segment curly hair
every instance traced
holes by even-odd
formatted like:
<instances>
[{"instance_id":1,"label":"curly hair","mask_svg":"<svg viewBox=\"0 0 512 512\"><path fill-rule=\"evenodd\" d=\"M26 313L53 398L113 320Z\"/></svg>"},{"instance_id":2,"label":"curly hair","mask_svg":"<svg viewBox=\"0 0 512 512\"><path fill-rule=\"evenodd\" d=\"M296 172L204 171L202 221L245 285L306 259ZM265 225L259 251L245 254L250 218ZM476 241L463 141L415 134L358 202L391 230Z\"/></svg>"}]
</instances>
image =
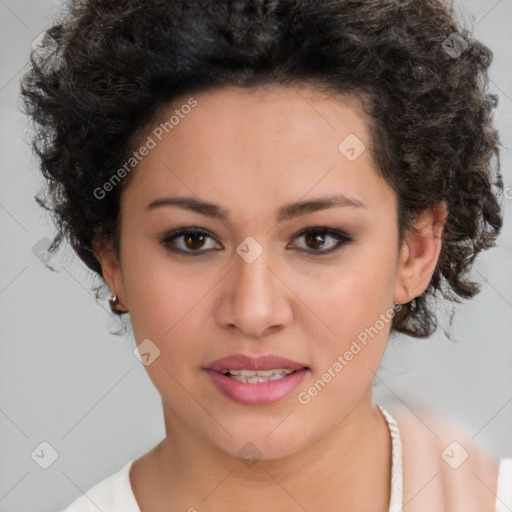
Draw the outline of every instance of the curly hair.
<instances>
[{"instance_id":1,"label":"curly hair","mask_svg":"<svg viewBox=\"0 0 512 512\"><path fill-rule=\"evenodd\" d=\"M438 328L432 302L437 292L454 303L472 297L481 290L479 284L468 279L473 261L480 252L493 246L504 222L498 196L503 190L498 146L502 145L492 119L498 98L487 92L488 72L493 52L474 38L466 28L460 27L452 7L440 0L158 0L79 0L71 2L62 18L46 31L55 48L49 56L31 55L31 68L21 81L24 109L34 122L33 145L48 187L34 199L51 213L58 231L48 251L55 251L65 236L81 260L99 276L104 277L91 245L96 236L112 240L119 255L119 200L128 178L100 200L92 191L106 182L136 148L144 129L176 96L231 85L248 88L274 84L291 86L314 85L315 90L364 98L363 106L370 119L371 150L380 174L397 194L399 244L421 212L445 200L448 210L439 259L428 288L416 300L417 308L399 308L390 329L418 338L427 337Z\"/></svg>"}]
</instances>

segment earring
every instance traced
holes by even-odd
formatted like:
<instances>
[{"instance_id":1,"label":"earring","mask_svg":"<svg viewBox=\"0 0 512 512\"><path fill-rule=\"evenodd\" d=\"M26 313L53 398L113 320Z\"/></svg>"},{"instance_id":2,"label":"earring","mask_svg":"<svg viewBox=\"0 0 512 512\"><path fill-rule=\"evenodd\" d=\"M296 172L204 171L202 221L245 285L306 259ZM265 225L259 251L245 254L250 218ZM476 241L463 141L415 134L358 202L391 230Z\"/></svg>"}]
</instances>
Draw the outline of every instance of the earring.
<instances>
[{"instance_id":1,"label":"earring","mask_svg":"<svg viewBox=\"0 0 512 512\"><path fill-rule=\"evenodd\" d=\"M116 293L114 292L109 299L109 303L110 307L113 312L117 311L116 308L119 302L119 300Z\"/></svg>"},{"instance_id":2,"label":"earring","mask_svg":"<svg viewBox=\"0 0 512 512\"><path fill-rule=\"evenodd\" d=\"M416 309L416 301L414 297L409 303L408 302L411 311L415 311ZM409 292L408 295L411 296L412 292Z\"/></svg>"}]
</instances>

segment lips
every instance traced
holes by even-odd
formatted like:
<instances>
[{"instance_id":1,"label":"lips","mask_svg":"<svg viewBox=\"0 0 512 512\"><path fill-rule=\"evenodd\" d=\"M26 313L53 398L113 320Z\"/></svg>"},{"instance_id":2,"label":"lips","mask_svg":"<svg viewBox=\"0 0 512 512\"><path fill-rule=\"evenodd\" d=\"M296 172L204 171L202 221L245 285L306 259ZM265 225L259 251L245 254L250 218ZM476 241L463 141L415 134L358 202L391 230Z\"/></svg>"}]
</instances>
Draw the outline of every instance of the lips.
<instances>
[{"instance_id":1,"label":"lips","mask_svg":"<svg viewBox=\"0 0 512 512\"><path fill-rule=\"evenodd\" d=\"M298 362L273 354L265 355L257 357L251 357L240 354L237 354L219 359L209 364L207 369L221 373L227 370L246 370L261 371L280 369L294 371L309 367L306 364Z\"/></svg>"},{"instance_id":2,"label":"lips","mask_svg":"<svg viewBox=\"0 0 512 512\"><path fill-rule=\"evenodd\" d=\"M205 369L211 378L215 386L224 396L237 403L248 405L268 405L279 401L290 395L302 381L310 369L304 364L273 354L256 357L251 357L237 354L214 361Z\"/></svg>"}]
</instances>

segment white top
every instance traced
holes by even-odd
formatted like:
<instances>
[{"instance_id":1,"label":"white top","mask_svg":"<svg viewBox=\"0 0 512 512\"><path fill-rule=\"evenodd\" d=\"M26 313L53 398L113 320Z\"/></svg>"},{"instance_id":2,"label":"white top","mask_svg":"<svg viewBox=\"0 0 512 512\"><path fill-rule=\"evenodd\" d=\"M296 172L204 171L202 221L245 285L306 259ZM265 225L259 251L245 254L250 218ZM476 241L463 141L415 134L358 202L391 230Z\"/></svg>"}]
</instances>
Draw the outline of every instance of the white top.
<instances>
[{"instance_id":1,"label":"white top","mask_svg":"<svg viewBox=\"0 0 512 512\"><path fill-rule=\"evenodd\" d=\"M63 512L141 512L134 495L129 478L130 469L135 459L128 462L117 472L96 484L70 504ZM392 442L392 458L390 498L389 512L398 512L402 511L403 491L403 469L402 446L400 431L394 418L381 406L377 404L387 422ZM512 508L512 458L500 459L495 512L510 512Z\"/></svg>"},{"instance_id":2,"label":"white top","mask_svg":"<svg viewBox=\"0 0 512 512\"><path fill-rule=\"evenodd\" d=\"M85 493L80 496L66 508L63 512L140 512L138 505L133 492L129 478L129 474L131 466L135 459L127 463L117 472L96 484Z\"/></svg>"},{"instance_id":3,"label":"white top","mask_svg":"<svg viewBox=\"0 0 512 512\"><path fill-rule=\"evenodd\" d=\"M497 498L495 508L495 512L510 512L512 509L512 458L505 459L501 459L500 461L498 481Z\"/></svg>"}]
</instances>

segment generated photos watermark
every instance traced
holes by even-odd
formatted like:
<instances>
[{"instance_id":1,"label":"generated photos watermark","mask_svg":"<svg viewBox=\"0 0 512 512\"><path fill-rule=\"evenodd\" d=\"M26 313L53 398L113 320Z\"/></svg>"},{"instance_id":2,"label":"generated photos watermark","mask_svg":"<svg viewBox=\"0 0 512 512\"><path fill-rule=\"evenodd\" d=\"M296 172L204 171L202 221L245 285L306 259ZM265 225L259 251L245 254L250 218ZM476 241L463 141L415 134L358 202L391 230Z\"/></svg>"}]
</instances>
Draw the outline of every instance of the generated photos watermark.
<instances>
[{"instance_id":1,"label":"generated photos watermark","mask_svg":"<svg viewBox=\"0 0 512 512\"><path fill-rule=\"evenodd\" d=\"M392 308L388 309L385 313L381 313L378 320L371 326L366 328L358 334L357 339L352 341L350 348L343 353L343 355L338 355L336 359L315 383L305 391L300 392L297 397L300 404L305 405L309 404L313 398L317 396L354 358L367 346L369 338L373 339L392 320L395 315L403 306L400 304L395 304Z\"/></svg>"},{"instance_id":2,"label":"generated photos watermark","mask_svg":"<svg viewBox=\"0 0 512 512\"><path fill-rule=\"evenodd\" d=\"M149 155L150 151L156 147L159 142L161 142L165 134L169 134L191 111L198 103L194 97L192 97L178 109L175 109L174 114L167 120L159 124L148 136L144 142L111 177L100 187L96 187L93 192L94 197L99 200L104 199L108 192L112 191L144 158Z\"/></svg>"}]
</instances>

